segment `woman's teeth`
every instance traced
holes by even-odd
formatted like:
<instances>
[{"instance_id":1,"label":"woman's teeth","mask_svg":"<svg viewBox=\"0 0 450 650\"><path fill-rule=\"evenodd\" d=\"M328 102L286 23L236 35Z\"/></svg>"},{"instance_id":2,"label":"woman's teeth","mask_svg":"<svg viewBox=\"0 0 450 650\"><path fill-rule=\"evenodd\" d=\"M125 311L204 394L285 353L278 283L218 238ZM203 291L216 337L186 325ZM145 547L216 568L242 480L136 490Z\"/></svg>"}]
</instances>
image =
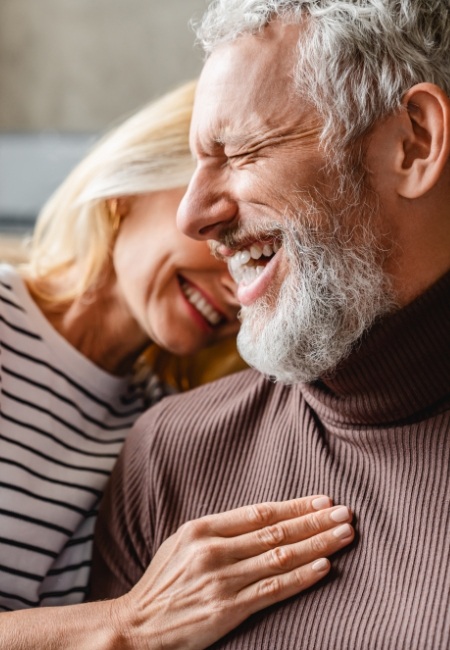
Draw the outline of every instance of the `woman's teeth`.
<instances>
[{"instance_id":1,"label":"woman's teeth","mask_svg":"<svg viewBox=\"0 0 450 650\"><path fill-rule=\"evenodd\" d=\"M212 326L217 325L223 318L222 314L215 310L199 291L192 286L186 283L182 283L181 287L184 294L187 299Z\"/></svg>"},{"instance_id":2,"label":"woman's teeth","mask_svg":"<svg viewBox=\"0 0 450 650\"><path fill-rule=\"evenodd\" d=\"M228 265L230 273L237 284L241 283L247 285L251 284L262 272L270 258L280 249L281 244L276 240L271 243L257 244L253 244L249 247L238 251L228 259ZM256 262L261 259L261 263Z\"/></svg>"}]
</instances>

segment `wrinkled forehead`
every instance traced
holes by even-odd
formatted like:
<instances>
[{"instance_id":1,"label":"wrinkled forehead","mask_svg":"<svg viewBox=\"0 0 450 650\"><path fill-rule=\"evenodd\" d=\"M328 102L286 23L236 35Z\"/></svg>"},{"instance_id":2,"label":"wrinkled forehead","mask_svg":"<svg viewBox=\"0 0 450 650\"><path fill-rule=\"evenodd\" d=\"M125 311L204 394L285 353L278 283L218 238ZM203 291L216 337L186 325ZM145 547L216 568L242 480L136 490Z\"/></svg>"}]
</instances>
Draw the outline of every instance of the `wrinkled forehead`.
<instances>
[{"instance_id":1,"label":"wrinkled forehead","mask_svg":"<svg viewBox=\"0 0 450 650\"><path fill-rule=\"evenodd\" d=\"M294 77L297 50L301 27L297 25L287 25L275 21L255 35L242 35L232 42L221 45L215 49L206 62L199 80L194 108L191 136L194 140L201 132L210 128L218 129L239 124L243 129L249 121L254 129L259 121L262 126L279 121L280 123L292 120L294 111L299 110L299 99L295 90Z\"/></svg>"}]
</instances>

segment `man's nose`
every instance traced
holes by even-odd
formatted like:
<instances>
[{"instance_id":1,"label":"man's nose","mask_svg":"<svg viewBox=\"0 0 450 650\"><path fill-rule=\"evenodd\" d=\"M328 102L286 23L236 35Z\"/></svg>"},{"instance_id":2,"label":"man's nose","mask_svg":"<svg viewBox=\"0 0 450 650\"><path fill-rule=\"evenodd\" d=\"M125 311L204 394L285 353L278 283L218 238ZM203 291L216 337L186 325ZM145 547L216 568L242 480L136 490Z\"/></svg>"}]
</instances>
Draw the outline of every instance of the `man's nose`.
<instances>
[{"instance_id":1,"label":"man's nose","mask_svg":"<svg viewBox=\"0 0 450 650\"><path fill-rule=\"evenodd\" d=\"M205 170L196 170L178 209L177 218L177 224L179 229L191 238L203 240L212 239L219 240L221 231L231 226L237 215L237 204L226 191L218 178L216 183L214 177Z\"/></svg>"}]
</instances>

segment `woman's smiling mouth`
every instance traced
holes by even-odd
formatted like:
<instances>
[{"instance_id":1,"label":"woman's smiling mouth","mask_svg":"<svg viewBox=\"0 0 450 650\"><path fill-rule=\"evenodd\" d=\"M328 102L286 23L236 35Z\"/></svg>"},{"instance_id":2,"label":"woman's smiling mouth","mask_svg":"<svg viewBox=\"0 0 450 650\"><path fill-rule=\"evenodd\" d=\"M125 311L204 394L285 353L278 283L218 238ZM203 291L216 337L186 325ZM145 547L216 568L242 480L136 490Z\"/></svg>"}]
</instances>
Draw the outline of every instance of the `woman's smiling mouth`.
<instances>
[{"instance_id":1,"label":"woman's smiling mouth","mask_svg":"<svg viewBox=\"0 0 450 650\"><path fill-rule=\"evenodd\" d=\"M178 277L181 289L186 299L207 322L211 327L215 327L223 323L226 319L224 315L216 309L200 290L183 277L179 275Z\"/></svg>"}]
</instances>

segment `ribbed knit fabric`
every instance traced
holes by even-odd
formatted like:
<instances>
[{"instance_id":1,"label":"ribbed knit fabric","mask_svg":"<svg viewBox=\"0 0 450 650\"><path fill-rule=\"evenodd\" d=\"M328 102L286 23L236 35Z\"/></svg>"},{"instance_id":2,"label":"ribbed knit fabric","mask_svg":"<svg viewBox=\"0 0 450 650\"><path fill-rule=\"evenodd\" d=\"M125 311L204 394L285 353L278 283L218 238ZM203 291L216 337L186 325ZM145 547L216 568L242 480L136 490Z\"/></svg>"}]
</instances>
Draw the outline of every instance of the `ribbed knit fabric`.
<instances>
[{"instance_id":1,"label":"ribbed knit fabric","mask_svg":"<svg viewBox=\"0 0 450 650\"><path fill-rule=\"evenodd\" d=\"M416 301L378 324L331 379L313 384L288 387L271 383L253 371L241 373L175 398L169 398L141 418L127 442L111 482L97 528L97 550L93 581L93 597L120 595L139 579L157 548L182 522L199 516L254 502L323 493L354 510L357 535L355 543L332 559L333 573L311 590L254 616L213 647L235 649L406 650L445 650L450 646L450 273Z\"/></svg>"}]
</instances>

